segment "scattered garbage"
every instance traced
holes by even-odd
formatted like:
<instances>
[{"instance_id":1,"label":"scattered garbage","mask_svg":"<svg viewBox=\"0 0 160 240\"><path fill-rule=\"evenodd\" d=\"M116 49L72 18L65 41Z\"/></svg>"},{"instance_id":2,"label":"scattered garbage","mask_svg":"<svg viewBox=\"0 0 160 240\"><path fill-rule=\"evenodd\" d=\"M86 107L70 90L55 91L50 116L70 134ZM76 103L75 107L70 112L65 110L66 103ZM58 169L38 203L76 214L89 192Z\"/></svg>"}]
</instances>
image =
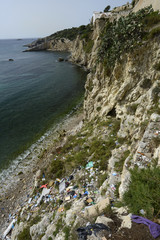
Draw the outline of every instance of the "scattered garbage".
<instances>
[{"instance_id":1,"label":"scattered garbage","mask_svg":"<svg viewBox=\"0 0 160 240\"><path fill-rule=\"evenodd\" d=\"M42 181L45 181L45 174L43 173L42 177Z\"/></svg>"},{"instance_id":2,"label":"scattered garbage","mask_svg":"<svg viewBox=\"0 0 160 240\"><path fill-rule=\"evenodd\" d=\"M14 227L14 223L16 222L16 219L13 219L11 223L10 223L8 227L3 234L3 235L4 240L9 233Z\"/></svg>"},{"instance_id":3,"label":"scattered garbage","mask_svg":"<svg viewBox=\"0 0 160 240\"><path fill-rule=\"evenodd\" d=\"M93 169L94 164L92 161L87 164L85 168L84 167L80 167L73 172L70 176L62 179L56 178L56 180L50 180L49 183L45 183L36 188L36 192L35 195L27 195L27 200L23 206L23 209L21 209L20 216L24 216L27 222L29 221L33 214L39 211L40 207L39 206L42 202L45 203L54 202L50 206L54 211L58 211L59 213L63 213L65 208L65 202L72 202L81 199L84 203L86 207L90 207L95 203L96 195L100 193L96 188L95 185L97 178L98 169ZM75 174L80 171L84 179L81 184L77 183ZM98 226L101 231L100 226L93 225L90 231L93 232L99 231ZM41 176L40 171L37 174L40 179ZM9 215L9 220L14 217ZM46 210L42 209L41 212L46 212ZM46 177L43 173L43 179ZM12 224L11 228L15 227ZM18 214L16 214L17 219ZM38 191L39 188L39 193Z\"/></svg>"},{"instance_id":4,"label":"scattered garbage","mask_svg":"<svg viewBox=\"0 0 160 240\"><path fill-rule=\"evenodd\" d=\"M64 181L60 183L59 186L59 193L65 192L64 191L66 187L65 182L65 181Z\"/></svg>"},{"instance_id":5,"label":"scattered garbage","mask_svg":"<svg viewBox=\"0 0 160 240\"><path fill-rule=\"evenodd\" d=\"M54 184L54 180L51 180L48 185L48 187L52 187Z\"/></svg>"},{"instance_id":6,"label":"scattered garbage","mask_svg":"<svg viewBox=\"0 0 160 240\"><path fill-rule=\"evenodd\" d=\"M158 238L156 237L160 236L160 225L153 222L143 217L135 215L132 215L131 217L132 221L140 224L140 223L144 224L148 226L151 234L154 238Z\"/></svg>"},{"instance_id":7,"label":"scattered garbage","mask_svg":"<svg viewBox=\"0 0 160 240\"><path fill-rule=\"evenodd\" d=\"M94 164L92 161L88 163L85 168L88 169L93 168L93 164Z\"/></svg>"},{"instance_id":8,"label":"scattered garbage","mask_svg":"<svg viewBox=\"0 0 160 240\"><path fill-rule=\"evenodd\" d=\"M117 176L117 173L115 172L112 173L113 176Z\"/></svg>"},{"instance_id":9,"label":"scattered garbage","mask_svg":"<svg viewBox=\"0 0 160 240\"><path fill-rule=\"evenodd\" d=\"M47 185L49 184L44 184L46 185L43 185L39 188L47 188Z\"/></svg>"},{"instance_id":10,"label":"scattered garbage","mask_svg":"<svg viewBox=\"0 0 160 240\"><path fill-rule=\"evenodd\" d=\"M78 239L81 240L87 240L87 236L90 235L92 235L93 232L95 236L97 236L96 234L100 231L102 230L106 230L109 234L110 232L110 228L105 225L101 223L95 223L97 224L92 224L85 227L81 227L77 229L78 235Z\"/></svg>"},{"instance_id":11,"label":"scattered garbage","mask_svg":"<svg viewBox=\"0 0 160 240\"><path fill-rule=\"evenodd\" d=\"M145 215L146 212L142 209L139 211L142 215Z\"/></svg>"}]
</instances>

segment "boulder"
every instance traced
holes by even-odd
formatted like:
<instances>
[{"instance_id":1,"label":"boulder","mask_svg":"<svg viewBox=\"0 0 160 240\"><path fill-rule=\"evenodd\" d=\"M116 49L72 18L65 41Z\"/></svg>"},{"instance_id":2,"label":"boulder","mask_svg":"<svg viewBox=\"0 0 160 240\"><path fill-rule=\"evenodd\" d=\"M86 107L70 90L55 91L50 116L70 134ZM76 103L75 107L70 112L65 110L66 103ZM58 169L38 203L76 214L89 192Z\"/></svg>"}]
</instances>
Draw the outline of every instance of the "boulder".
<instances>
[{"instance_id":1,"label":"boulder","mask_svg":"<svg viewBox=\"0 0 160 240\"><path fill-rule=\"evenodd\" d=\"M151 121L155 122L159 122L160 120L160 115L155 113L152 114L150 120L151 118Z\"/></svg>"},{"instance_id":2,"label":"boulder","mask_svg":"<svg viewBox=\"0 0 160 240\"><path fill-rule=\"evenodd\" d=\"M128 216L121 216L122 221L120 229L125 228L131 229L132 225L131 216L131 214L126 215Z\"/></svg>"},{"instance_id":3,"label":"boulder","mask_svg":"<svg viewBox=\"0 0 160 240\"><path fill-rule=\"evenodd\" d=\"M113 224L113 220L109 218L103 216L99 216L96 220L95 224L96 223L102 223L106 225L107 227L108 225L108 223L112 222Z\"/></svg>"},{"instance_id":4,"label":"boulder","mask_svg":"<svg viewBox=\"0 0 160 240\"><path fill-rule=\"evenodd\" d=\"M101 214L110 203L109 198L105 198L107 199L104 199L100 201L96 204L90 207L85 209L84 217L86 218L90 218L95 217Z\"/></svg>"},{"instance_id":5,"label":"boulder","mask_svg":"<svg viewBox=\"0 0 160 240\"><path fill-rule=\"evenodd\" d=\"M64 58L60 57L59 57L58 61L61 62L65 61L64 60Z\"/></svg>"}]
</instances>

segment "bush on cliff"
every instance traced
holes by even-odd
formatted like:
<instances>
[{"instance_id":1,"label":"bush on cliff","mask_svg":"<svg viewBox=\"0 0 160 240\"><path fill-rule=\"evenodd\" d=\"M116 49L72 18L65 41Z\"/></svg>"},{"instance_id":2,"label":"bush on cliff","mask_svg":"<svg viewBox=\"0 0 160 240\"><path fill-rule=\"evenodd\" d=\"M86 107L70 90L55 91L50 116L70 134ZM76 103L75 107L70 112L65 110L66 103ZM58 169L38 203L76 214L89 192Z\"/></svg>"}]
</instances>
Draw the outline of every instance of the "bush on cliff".
<instances>
[{"instance_id":1,"label":"bush on cliff","mask_svg":"<svg viewBox=\"0 0 160 240\"><path fill-rule=\"evenodd\" d=\"M57 32L53 34L48 37L50 39L57 39L66 38L72 41L73 41L79 34L83 40L83 38L87 40L88 40L89 36L92 31L92 28L90 24L86 25L82 25L79 27L74 27L69 29L65 29Z\"/></svg>"},{"instance_id":2,"label":"bush on cliff","mask_svg":"<svg viewBox=\"0 0 160 240\"><path fill-rule=\"evenodd\" d=\"M121 55L125 53L133 50L142 43L143 38L148 34L147 25L148 23L149 25L149 20L152 19L152 24L157 23L157 22L160 17L156 15L158 14L153 12L152 6L142 9L136 13L131 13L126 17L122 17L117 21L112 22L114 23L107 21L106 26L102 35L101 41L101 45L98 54L98 59L99 61L104 63L104 66L108 69L113 68L115 64L116 60L119 60ZM112 72L110 71L106 71L110 73Z\"/></svg>"},{"instance_id":3,"label":"bush on cliff","mask_svg":"<svg viewBox=\"0 0 160 240\"><path fill-rule=\"evenodd\" d=\"M22 232L20 232L17 238L17 240L32 240L30 233L30 227L29 226L25 228L24 228Z\"/></svg>"},{"instance_id":4,"label":"bush on cliff","mask_svg":"<svg viewBox=\"0 0 160 240\"><path fill-rule=\"evenodd\" d=\"M154 217L159 217L159 213L160 199L159 195L160 193L160 168L156 168L156 167L144 169L140 169L137 167L132 170L131 171L131 180L128 191L124 194L124 203L128 206L130 210L133 214L140 215L140 210L142 209L146 212L145 217L152 219Z\"/></svg>"}]
</instances>

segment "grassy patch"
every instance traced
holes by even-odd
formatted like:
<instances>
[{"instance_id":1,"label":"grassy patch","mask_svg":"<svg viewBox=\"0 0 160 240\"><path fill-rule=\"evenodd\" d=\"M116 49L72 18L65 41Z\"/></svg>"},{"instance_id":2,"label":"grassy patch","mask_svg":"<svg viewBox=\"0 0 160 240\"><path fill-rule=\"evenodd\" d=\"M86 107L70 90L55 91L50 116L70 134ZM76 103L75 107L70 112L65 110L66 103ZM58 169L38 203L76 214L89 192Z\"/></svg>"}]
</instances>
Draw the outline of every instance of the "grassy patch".
<instances>
[{"instance_id":1,"label":"grassy patch","mask_svg":"<svg viewBox=\"0 0 160 240\"><path fill-rule=\"evenodd\" d=\"M148 37L147 35L148 39L152 39L160 35L160 27L158 27L153 29L152 29L148 35Z\"/></svg>"},{"instance_id":2,"label":"grassy patch","mask_svg":"<svg viewBox=\"0 0 160 240\"><path fill-rule=\"evenodd\" d=\"M157 62L154 66L154 68L156 71L160 71L160 62Z\"/></svg>"},{"instance_id":3,"label":"grassy patch","mask_svg":"<svg viewBox=\"0 0 160 240\"><path fill-rule=\"evenodd\" d=\"M65 226L63 230L63 231L65 234L65 240L69 240L70 235L70 231L71 231L70 227Z\"/></svg>"},{"instance_id":4,"label":"grassy patch","mask_svg":"<svg viewBox=\"0 0 160 240\"><path fill-rule=\"evenodd\" d=\"M105 174L99 175L98 180L98 187L100 187L106 179L107 179L108 175L106 172ZM105 191L106 191L106 190L105 189ZM103 194L102 193L102 195L103 195Z\"/></svg>"},{"instance_id":5,"label":"grassy patch","mask_svg":"<svg viewBox=\"0 0 160 240\"><path fill-rule=\"evenodd\" d=\"M137 109L138 105L139 104L133 104L128 106L128 110L129 114L130 114L134 115Z\"/></svg>"},{"instance_id":6,"label":"grassy patch","mask_svg":"<svg viewBox=\"0 0 160 240\"><path fill-rule=\"evenodd\" d=\"M91 53L94 43L94 41L90 39L90 40L87 41L84 47L84 51L87 53Z\"/></svg>"},{"instance_id":7,"label":"grassy patch","mask_svg":"<svg viewBox=\"0 0 160 240\"><path fill-rule=\"evenodd\" d=\"M55 160L53 160L51 164L51 172L55 177L59 178L63 175L64 171L64 166L63 162L59 159Z\"/></svg>"},{"instance_id":8,"label":"grassy patch","mask_svg":"<svg viewBox=\"0 0 160 240\"><path fill-rule=\"evenodd\" d=\"M123 155L118 162L115 163L115 167L116 171L121 172L122 172L125 159L129 156L130 152L129 150L128 150L124 152Z\"/></svg>"},{"instance_id":9,"label":"grassy patch","mask_svg":"<svg viewBox=\"0 0 160 240\"><path fill-rule=\"evenodd\" d=\"M53 233L53 236L56 236L63 227L63 223L62 218L59 218L56 224L56 229Z\"/></svg>"},{"instance_id":10,"label":"grassy patch","mask_svg":"<svg viewBox=\"0 0 160 240\"><path fill-rule=\"evenodd\" d=\"M72 203L70 201L68 204L67 202L64 206L64 208L66 211L70 209L72 205Z\"/></svg>"},{"instance_id":11,"label":"grassy patch","mask_svg":"<svg viewBox=\"0 0 160 240\"><path fill-rule=\"evenodd\" d=\"M30 233L30 227L29 226L25 228L24 227L23 231L18 234L17 239L18 240L25 240L23 239L28 240L32 240Z\"/></svg>"},{"instance_id":12,"label":"grassy patch","mask_svg":"<svg viewBox=\"0 0 160 240\"><path fill-rule=\"evenodd\" d=\"M158 11L154 11L156 12L151 12L151 13L144 17L143 22L145 26L149 28L152 27L157 24L160 23L160 16Z\"/></svg>"},{"instance_id":13,"label":"grassy patch","mask_svg":"<svg viewBox=\"0 0 160 240\"><path fill-rule=\"evenodd\" d=\"M146 120L142 122L141 123L140 128L141 126L141 132L144 133L149 123L149 122L150 121Z\"/></svg>"},{"instance_id":14,"label":"grassy patch","mask_svg":"<svg viewBox=\"0 0 160 240\"><path fill-rule=\"evenodd\" d=\"M154 168L142 169L134 168L131 172L131 182L129 186L129 190L124 194L124 199L123 197L124 202L129 208L132 213L135 214L139 215L140 214L140 210L142 209L146 212L145 216L148 218L152 219L154 217L158 217L159 213L160 199L159 195L160 191L160 168L152 167Z\"/></svg>"},{"instance_id":15,"label":"grassy patch","mask_svg":"<svg viewBox=\"0 0 160 240\"><path fill-rule=\"evenodd\" d=\"M41 221L41 216L38 215L30 221L30 226L34 226L32 225L36 224Z\"/></svg>"}]
</instances>

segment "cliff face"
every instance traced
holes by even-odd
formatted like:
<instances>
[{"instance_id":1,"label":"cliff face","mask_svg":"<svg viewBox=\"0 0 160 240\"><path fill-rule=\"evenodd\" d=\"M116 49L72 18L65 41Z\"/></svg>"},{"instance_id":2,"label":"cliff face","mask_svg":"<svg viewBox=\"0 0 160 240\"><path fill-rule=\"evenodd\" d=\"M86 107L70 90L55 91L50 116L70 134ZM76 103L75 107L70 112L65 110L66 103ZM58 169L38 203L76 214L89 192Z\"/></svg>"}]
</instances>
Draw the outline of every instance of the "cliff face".
<instances>
[{"instance_id":1,"label":"cliff face","mask_svg":"<svg viewBox=\"0 0 160 240\"><path fill-rule=\"evenodd\" d=\"M135 6L133 10L134 11L136 12L137 11L141 9L150 5L152 5L152 6L155 11L160 10L160 2L156 0L139 0Z\"/></svg>"},{"instance_id":2,"label":"cliff face","mask_svg":"<svg viewBox=\"0 0 160 240\"><path fill-rule=\"evenodd\" d=\"M124 54L119 61L117 61L110 76L106 76L104 66L96 61L97 59L97 52L100 45L99 37L103 27L100 21L96 21L92 38L94 41L92 52L88 54L85 54L82 42L77 40L72 53L72 60L79 63L84 64L90 69L85 87L84 113L86 121L96 121L98 119L105 120L109 117L114 117L121 122L118 134L119 138L129 139L131 143L128 149L131 151L130 155L132 158L126 158L121 177L121 184L119 189L119 193L121 198L126 190L129 182L128 161L131 167L134 167L138 162L139 157L137 151L142 153L149 158L157 159L159 165L160 163L160 146L154 144L154 134L153 125L155 129L160 130L160 104L160 73L156 67L160 60L159 40L150 41L146 42L140 47L134 49L132 53ZM114 153L109 161L110 171L114 169L115 160Z\"/></svg>"},{"instance_id":3,"label":"cliff face","mask_svg":"<svg viewBox=\"0 0 160 240\"><path fill-rule=\"evenodd\" d=\"M49 40L49 45L48 50L57 51L71 51L71 50L73 47L73 41L71 41L68 39L63 38L61 39L54 39L50 41Z\"/></svg>"}]
</instances>

